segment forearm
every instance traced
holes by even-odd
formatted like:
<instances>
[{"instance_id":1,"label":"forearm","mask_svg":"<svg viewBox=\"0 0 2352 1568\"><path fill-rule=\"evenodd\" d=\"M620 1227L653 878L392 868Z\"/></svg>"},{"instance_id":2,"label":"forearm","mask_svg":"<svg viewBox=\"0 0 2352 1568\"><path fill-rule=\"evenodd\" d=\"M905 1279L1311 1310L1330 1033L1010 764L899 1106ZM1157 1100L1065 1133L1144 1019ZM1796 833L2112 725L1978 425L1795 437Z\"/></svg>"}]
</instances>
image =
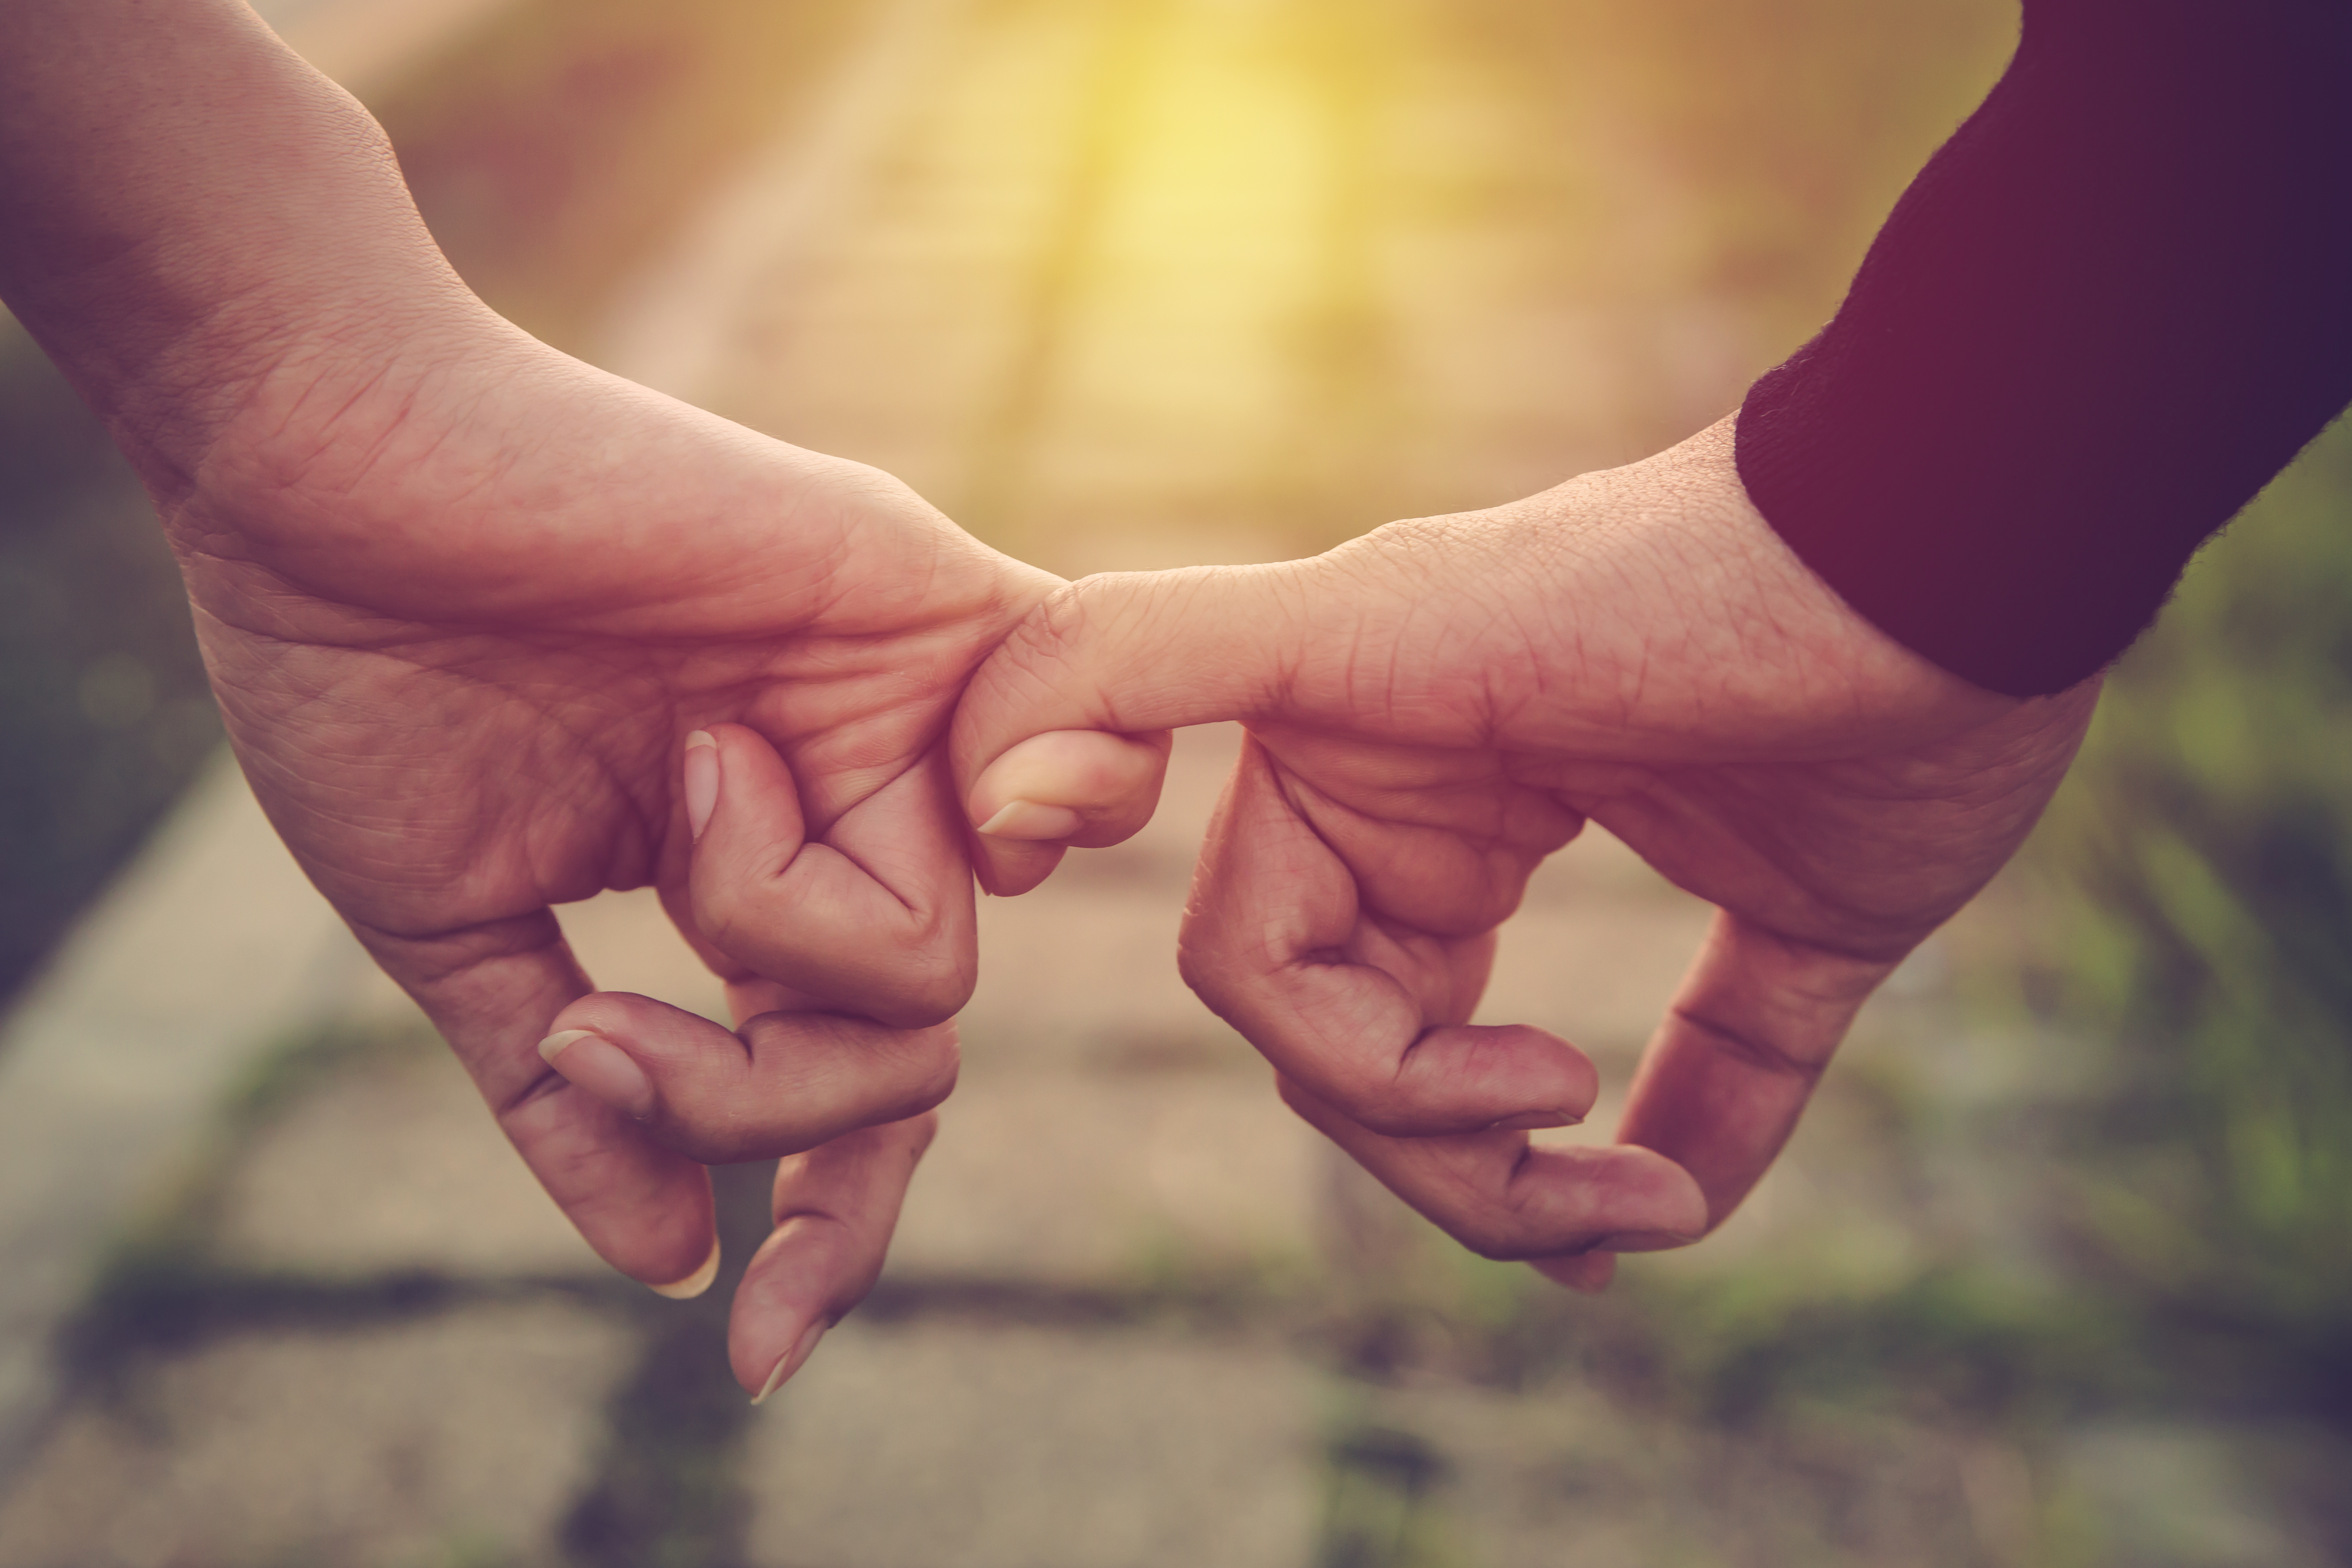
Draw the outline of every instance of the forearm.
<instances>
[{"instance_id":1,"label":"forearm","mask_svg":"<svg viewBox=\"0 0 2352 1568\"><path fill-rule=\"evenodd\" d=\"M1985 106L1942 150L1898 205L1832 325L1750 393L1738 425L1738 468L1755 502L1784 539L1855 608L1906 646L1980 685L2016 694L2053 691L2089 675L2121 650L2155 613L2188 558L2352 397L2352 13L2326 0L2028 0L2020 56Z\"/></svg>"},{"instance_id":2,"label":"forearm","mask_svg":"<svg viewBox=\"0 0 2352 1568\"><path fill-rule=\"evenodd\" d=\"M0 19L0 295L97 410L160 497L184 492L220 437L270 384L352 373L371 357L478 310L424 230L382 132L354 100L292 54L237 0L7 0Z\"/></svg>"}]
</instances>

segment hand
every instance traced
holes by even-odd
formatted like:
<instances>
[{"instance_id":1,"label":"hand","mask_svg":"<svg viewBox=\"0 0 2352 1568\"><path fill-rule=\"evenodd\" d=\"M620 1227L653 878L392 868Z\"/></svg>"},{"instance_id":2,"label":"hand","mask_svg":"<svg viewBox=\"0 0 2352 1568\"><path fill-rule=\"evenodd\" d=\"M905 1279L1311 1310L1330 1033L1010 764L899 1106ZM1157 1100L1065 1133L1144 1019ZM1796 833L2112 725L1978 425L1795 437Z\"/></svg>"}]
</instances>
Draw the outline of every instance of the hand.
<instances>
[{"instance_id":1,"label":"hand","mask_svg":"<svg viewBox=\"0 0 2352 1568\"><path fill-rule=\"evenodd\" d=\"M730 1341L739 1379L761 1389L869 1288L935 1105L956 1076L952 1025L974 977L972 894L942 747L950 706L971 669L1055 581L981 546L884 474L777 443L567 360L480 312L463 312L387 364L305 363L269 384L215 440L167 513L233 742L263 805L315 882L449 1039L526 1161L596 1250L629 1276L681 1293L708 1283L716 1245L705 1160L786 1153L775 1198L780 1226L739 1291ZM642 997L588 997L549 906L656 882L681 930L725 979L742 1037ZM720 1120L673 1069L682 1052L707 1063L714 1035L744 1091ZM719 742L688 753L702 776L703 853L693 884L681 748L700 729ZM533 1047L562 1031L559 1075Z\"/></svg>"},{"instance_id":2,"label":"hand","mask_svg":"<svg viewBox=\"0 0 2352 1568\"><path fill-rule=\"evenodd\" d=\"M1271 1058L1289 1102L1413 1205L1483 1255L1528 1258L1566 1284L1605 1286L1613 1252L1679 1245L1724 1220L1776 1156L1860 1005L1908 951L1974 894L2021 842L2071 760L2095 700L2095 684L2026 703L1983 692L1924 662L1857 617L1778 541L1738 485L1729 419L1663 455L1486 512L1391 524L1311 561L1084 579L1041 605L980 671L957 715L953 752L971 820L982 884L1002 894L1034 886L1068 846L1117 842L1150 816L1160 742L1104 737L1238 717L1251 734L1205 845L1180 945L1187 982ZM1614 1149L1532 1150L1525 1129L1576 1121L1594 1099L1591 1065L1564 1042L1526 1027L1468 1027L1496 939L1534 867L1593 819L1676 883L1718 906L1717 921L1643 1057Z\"/></svg>"},{"instance_id":3,"label":"hand","mask_svg":"<svg viewBox=\"0 0 2352 1568\"><path fill-rule=\"evenodd\" d=\"M771 1386L870 1284L934 1104L954 1080L953 1014L972 984L971 888L939 748L951 701L974 664L1054 581L981 547L886 475L774 442L577 364L499 321L452 273L419 219L383 134L359 105L285 48L239 0L19 0L0 70L0 293L100 414L154 496L183 565L231 738L263 804L316 883L448 1037L527 1161L593 1247L623 1271L677 1295L704 1289L715 1268L710 1188L691 1152L779 1153L778 1227L738 1292L730 1345L747 1387ZM729 988L741 1038L639 997L590 1000L548 906L651 881ZM676 1047L713 1035L753 1089L783 1079L825 1090L737 1110L714 1139L672 1066ZM688 735L717 726L700 776L721 863L687 887L689 826L677 785ZM771 795L757 845L730 837L730 781Z\"/></svg>"}]
</instances>

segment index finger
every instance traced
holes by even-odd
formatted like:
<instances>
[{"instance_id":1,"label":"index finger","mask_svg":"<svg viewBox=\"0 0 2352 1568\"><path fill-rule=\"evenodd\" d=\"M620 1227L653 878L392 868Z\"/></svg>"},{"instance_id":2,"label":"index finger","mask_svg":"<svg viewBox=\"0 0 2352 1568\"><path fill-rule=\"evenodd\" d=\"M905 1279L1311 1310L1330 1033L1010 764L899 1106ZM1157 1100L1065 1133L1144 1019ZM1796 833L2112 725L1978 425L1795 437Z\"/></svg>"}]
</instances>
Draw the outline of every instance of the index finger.
<instances>
[{"instance_id":1,"label":"index finger","mask_svg":"<svg viewBox=\"0 0 2352 1568\"><path fill-rule=\"evenodd\" d=\"M1370 1131L1404 1136L1470 1132L1506 1122L1524 1128L1580 1121L1598 1090L1591 1061L1564 1040L1525 1026L1468 1026L1488 974L1495 942L1491 930L1456 937L1415 931L1365 910L1354 871L1287 798L1260 740L1247 736L1204 845L1180 942L1179 968L1192 989L1286 1075Z\"/></svg>"},{"instance_id":2,"label":"index finger","mask_svg":"<svg viewBox=\"0 0 2352 1568\"><path fill-rule=\"evenodd\" d=\"M469 1073L520 1157L590 1246L615 1269L667 1295L694 1295L707 1286L717 1262L715 1213L709 1176L700 1164L656 1144L628 1115L567 1082L542 1060L536 1047L562 1009L591 990L550 910L437 933L410 936L354 925L356 933L386 973L416 1000Z\"/></svg>"}]
</instances>

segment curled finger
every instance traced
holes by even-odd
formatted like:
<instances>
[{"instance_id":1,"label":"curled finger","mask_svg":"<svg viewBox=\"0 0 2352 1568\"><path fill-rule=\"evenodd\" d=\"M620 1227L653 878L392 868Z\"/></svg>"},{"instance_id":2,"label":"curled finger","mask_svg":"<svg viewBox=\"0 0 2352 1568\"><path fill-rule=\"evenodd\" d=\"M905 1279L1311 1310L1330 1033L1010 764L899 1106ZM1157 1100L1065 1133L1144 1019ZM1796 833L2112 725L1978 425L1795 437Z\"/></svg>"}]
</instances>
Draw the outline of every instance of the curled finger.
<instances>
[{"instance_id":1,"label":"curled finger","mask_svg":"<svg viewBox=\"0 0 2352 1568\"><path fill-rule=\"evenodd\" d=\"M715 1210L709 1175L699 1163L657 1142L626 1112L552 1072L532 1046L589 986L549 910L535 915L471 924L448 932L406 937L354 926L372 955L422 1006L463 1063L522 1160L591 1247L617 1270L667 1295L690 1297L708 1286L717 1263Z\"/></svg>"},{"instance_id":2,"label":"curled finger","mask_svg":"<svg viewBox=\"0 0 2352 1568\"><path fill-rule=\"evenodd\" d=\"M625 1116L656 1144L707 1164L800 1153L861 1128L905 1120L938 1105L953 1088L960 1062L953 1023L905 1031L845 1014L768 1013L748 1019L738 1033L655 999L620 992L588 996L565 1008L540 1048L548 1064L571 1083Z\"/></svg>"},{"instance_id":3,"label":"curled finger","mask_svg":"<svg viewBox=\"0 0 2352 1568\"><path fill-rule=\"evenodd\" d=\"M1496 1260L1546 1260L1625 1248L1629 1239L1644 1246L1694 1238L1706 1227L1706 1202L1696 1183L1674 1162L1650 1150L1628 1146L1552 1148L1534 1146L1525 1131L1499 1131L1437 1137L1396 1138L1371 1131L1292 1079L1279 1081L1285 1101L1412 1207L1476 1254ZM1601 1266L1585 1266L1567 1283L1586 1283Z\"/></svg>"},{"instance_id":4,"label":"curled finger","mask_svg":"<svg viewBox=\"0 0 2352 1568\"><path fill-rule=\"evenodd\" d=\"M1619 1132L1621 1142L1657 1150L1690 1171L1706 1193L1713 1225L1727 1217L1780 1152L1862 1003L1894 967L1892 960L1858 958L1783 938L1727 912L1718 914L1703 948L1645 1052L1631 1090Z\"/></svg>"},{"instance_id":5,"label":"curled finger","mask_svg":"<svg viewBox=\"0 0 2352 1568\"><path fill-rule=\"evenodd\" d=\"M1492 964L1493 933L1446 937L1405 930L1364 910L1354 873L1286 799L1257 740L1245 742L1206 842L1180 939L1180 969L1196 993L1288 1076L1363 1127L1397 1136L1465 1133L1501 1125L1523 1128L1566 1125L1581 1121L1598 1092L1591 1062L1567 1042L1532 1026L1467 1025Z\"/></svg>"},{"instance_id":6,"label":"curled finger","mask_svg":"<svg viewBox=\"0 0 2352 1568\"><path fill-rule=\"evenodd\" d=\"M975 833L975 866L991 892L1008 894L1025 890L1045 879L1068 847L1098 847L1122 842L1147 824L1158 802L1173 736L1165 730L1133 736L1096 731L1056 731L1030 737L1004 752L982 773L966 798L966 809Z\"/></svg>"},{"instance_id":7,"label":"curled finger","mask_svg":"<svg viewBox=\"0 0 2352 1568\"><path fill-rule=\"evenodd\" d=\"M949 796L944 756L930 756L875 790L812 838L791 770L763 737L743 725L724 724L690 735L685 751L683 791L695 839L687 901L697 938L742 969L793 988L814 1003L909 1029L950 1018L969 996L976 975L976 939L970 875L961 829Z\"/></svg>"},{"instance_id":8,"label":"curled finger","mask_svg":"<svg viewBox=\"0 0 2352 1568\"><path fill-rule=\"evenodd\" d=\"M805 1364L824 1333L866 1296L878 1278L907 1187L937 1128L936 1116L928 1114L854 1132L780 1163L773 1192L774 1229L751 1260L734 1298L729 1332L730 1365L739 1383L759 1404Z\"/></svg>"}]
</instances>

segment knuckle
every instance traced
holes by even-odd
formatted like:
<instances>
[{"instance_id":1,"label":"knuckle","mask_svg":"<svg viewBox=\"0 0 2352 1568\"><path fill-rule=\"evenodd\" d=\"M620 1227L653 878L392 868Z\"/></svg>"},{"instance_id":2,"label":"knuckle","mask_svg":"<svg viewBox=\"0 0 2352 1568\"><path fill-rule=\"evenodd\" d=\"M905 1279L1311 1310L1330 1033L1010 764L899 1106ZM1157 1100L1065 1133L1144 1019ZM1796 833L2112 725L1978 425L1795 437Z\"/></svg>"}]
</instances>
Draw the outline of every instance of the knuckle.
<instances>
[{"instance_id":1,"label":"knuckle","mask_svg":"<svg viewBox=\"0 0 2352 1568\"><path fill-rule=\"evenodd\" d=\"M1532 1242L1519 1215L1507 1208L1501 1212L1483 1211L1454 1216L1444 1227L1472 1253L1489 1261L1515 1262L1543 1254L1547 1249Z\"/></svg>"},{"instance_id":2,"label":"knuckle","mask_svg":"<svg viewBox=\"0 0 2352 1568\"><path fill-rule=\"evenodd\" d=\"M903 1097L892 1107L887 1120L901 1121L912 1116L929 1114L951 1095L960 1075L960 1058L951 1042L944 1056L932 1061ZM923 1143L928 1146L931 1133L926 1132Z\"/></svg>"},{"instance_id":3,"label":"knuckle","mask_svg":"<svg viewBox=\"0 0 2352 1568\"><path fill-rule=\"evenodd\" d=\"M1214 921L1189 912L1180 931L1177 952L1177 967L1181 980L1213 1010L1230 985L1230 974L1221 937Z\"/></svg>"},{"instance_id":4,"label":"knuckle","mask_svg":"<svg viewBox=\"0 0 2352 1568\"><path fill-rule=\"evenodd\" d=\"M1809 1087L1818 1082L1827 1068L1827 1060L1812 1060L1784 1047L1764 1030L1746 1026L1736 1019L1712 1016L1703 1009L1679 1005L1671 1010L1674 1017L1701 1039L1716 1054L1764 1075L1794 1079Z\"/></svg>"},{"instance_id":5,"label":"knuckle","mask_svg":"<svg viewBox=\"0 0 2352 1568\"><path fill-rule=\"evenodd\" d=\"M976 954L952 950L941 952L938 943L913 953L855 989L872 998L866 1009L877 1021L899 1029L926 1030L950 1021L970 999L977 983Z\"/></svg>"},{"instance_id":6,"label":"knuckle","mask_svg":"<svg viewBox=\"0 0 2352 1568\"><path fill-rule=\"evenodd\" d=\"M1266 964L1262 957L1243 952L1228 923L1202 908L1197 896L1188 908L1179 931L1176 958L1179 976L1212 1012L1240 1028L1238 1018L1253 991L1261 984Z\"/></svg>"},{"instance_id":7,"label":"knuckle","mask_svg":"<svg viewBox=\"0 0 2352 1568\"><path fill-rule=\"evenodd\" d=\"M1077 701L1087 722L1113 729L1126 729L1101 693L1072 691L1067 672L1107 631L1150 621L1165 611L1184 591L1181 572L1097 574L1064 585L1040 601L1007 640L996 658L1021 681L1053 698L1057 708Z\"/></svg>"},{"instance_id":8,"label":"knuckle","mask_svg":"<svg viewBox=\"0 0 2352 1568\"><path fill-rule=\"evenodd\" d=\"M1034 679L1051 681L1070 653L1086 642L1087 628L1096 613L1089 601L1093 595L1087 580L1066 584L1050 594L1034 607L1008 639L999 657L1014 669Z\"/></svg>"},{"instance_id":9,"label":"knuckle","mask_svg":"<svg viewBox=\"0 0 2352 1568\"><path fill-rule=\"evenodd\" d=\"M737 962L751 963L751 954L745 951L747 936L757 936L761 927L751 906L743 879L731 868L717 876L695 876L689 887L690 905L697 930L705 942Z\"/></svg>"},{"instance_id":10,"label":"knuckle","mask_svg":"<svg viewBox=\"0 0 2352 1568\"><path fill-rule=\"evenodd\" d=\"M656 1140L677 1152L703 1164L732 1163L774 1155L780 1152L779 1144L791 1141L787 1130L755 1129L730 1121L709 1125L671 1113L663 1116L655 1130Z\"/></svg>"},{"instance_id":11,"label":"knuckle","mask_svg":"<svg viewBox=\"0 0 2352 1568\"><path fill-rule=\"evenodd\" d=\"M935 1107L929 1107L913 1116L902 1119L899 1124L904 1139L904 1155L911 1163L919 1163L937 1137L940 1121ZM951 1062L945 1089L940 1096L941 1100L951 1091L955 1081L954 1066Z\"/></svg>"},{"instance_id":12,"label":"knuckle","mask_svg":"<svg viewBox=\"0 0 2352 1568\"><path fill-rule=\"evenodd\" d=\"M1344 1066L1332 1080L1328 1099L1370 1131L1393 1137L1426 1134L1433 1127L1428 1107L1394 1079L1360 1063Z\"/></svg>"}]
</instances>

